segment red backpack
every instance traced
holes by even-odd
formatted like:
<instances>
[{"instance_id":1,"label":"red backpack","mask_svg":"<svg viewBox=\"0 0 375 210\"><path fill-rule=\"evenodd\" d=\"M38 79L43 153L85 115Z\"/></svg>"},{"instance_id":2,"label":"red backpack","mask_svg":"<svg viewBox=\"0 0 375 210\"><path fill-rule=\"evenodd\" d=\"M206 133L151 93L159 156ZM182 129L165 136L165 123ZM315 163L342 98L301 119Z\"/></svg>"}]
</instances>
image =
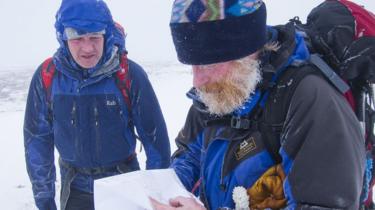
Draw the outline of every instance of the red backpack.
<instances>
[{"instance_id":1,"label":"red backpack","mask_svg":"<svg viewBox=\"0 0 375 210\"><path fill-rule=\"evenodd\" d=\"M313 9L308 16L306 24L302 24L298 17L291 20L297 29L304 37L310 52L315 55L312 56L311 62L317 66L331 83L344 94L357 116L362 126L366 139L365 145L367 149L367 168L365 174L364 185L364 189L362 193L362 200L366 209L373 209L375 206L372 200L372 189L374 185L375 170L373 164L375 157L375 138L374 134L375 110L373 85L375 82L375 15L361 6L347 0L326 0L318 6Z\"/></svg>"}]
</instances>

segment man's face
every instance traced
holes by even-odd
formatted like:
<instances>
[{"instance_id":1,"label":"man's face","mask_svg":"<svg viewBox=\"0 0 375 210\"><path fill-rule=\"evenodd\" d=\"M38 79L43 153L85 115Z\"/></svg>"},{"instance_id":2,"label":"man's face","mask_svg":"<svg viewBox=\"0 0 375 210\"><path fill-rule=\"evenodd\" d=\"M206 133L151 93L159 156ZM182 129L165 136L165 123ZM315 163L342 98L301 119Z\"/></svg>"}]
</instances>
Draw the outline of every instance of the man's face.
<instances>
[{"instance_id":1,"label":"man's face","mask_svg":"<svg viewBox=\"0 0 375 210\"><path fill-rule=\"evenodd\" d=\"M250 96L255 90L257 85L261 78L259 71L259 63L255 56L248 56L238 60L214 64L193 66L193 85L197 90L200 98L204 104L208 107L208 111L212 114L221 115L229 114L242 105Z\"/></svg>"},{"instance_id":2,"label":"man's face","mask_svg":"<svg viewBox=\"0 0 375 210\"><path fill-rule=\"evenodd\" d=\"M95 67L101 58L103 53L104 45L104 38L102 34L89 34L78 38L70 39L67 41L69 50L73 58L77 64L86 69Z\"/></svg>"}]
</instances>

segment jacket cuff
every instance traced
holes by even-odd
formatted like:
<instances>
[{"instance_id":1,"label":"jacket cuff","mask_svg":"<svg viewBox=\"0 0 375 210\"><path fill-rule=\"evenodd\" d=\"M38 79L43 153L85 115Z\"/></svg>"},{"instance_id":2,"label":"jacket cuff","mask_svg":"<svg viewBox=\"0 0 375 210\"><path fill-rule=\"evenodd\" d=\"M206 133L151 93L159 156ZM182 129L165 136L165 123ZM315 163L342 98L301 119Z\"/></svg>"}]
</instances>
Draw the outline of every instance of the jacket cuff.
<instances>
[{"instance_id":1,"label":"jacket cuff","mask_svg":"<svg viewBox=\"0 0 375 210\"><path fill-rule=\"evenodd\" d=\"M40 199L36 199L36 206L37 206L39 210L57 210L57 209L54 198L38 198Z\"/></svg>"}]
</instances>

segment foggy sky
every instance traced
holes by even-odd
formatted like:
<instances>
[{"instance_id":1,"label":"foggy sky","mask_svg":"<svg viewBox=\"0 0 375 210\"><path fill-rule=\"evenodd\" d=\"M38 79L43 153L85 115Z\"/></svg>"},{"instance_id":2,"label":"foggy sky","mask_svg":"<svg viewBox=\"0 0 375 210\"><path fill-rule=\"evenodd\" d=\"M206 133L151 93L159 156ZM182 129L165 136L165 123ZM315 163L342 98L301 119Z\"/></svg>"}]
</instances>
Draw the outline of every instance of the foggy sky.
<instances>
[{"instance_id":1,"label":"foggy sky","mask_svg":"<svg viewBox=\"0 0 375 210\"><path fill-rule=\"evenodd\" d=\"M0 71L25 68L35 68L46 58L52 56L58 46L55 36L54 24L55 20L54 16L60 4L60 0L0 0ZM177 61L168 25L169 23L172 0L105 0L112 12L114 19L123 25L128 34L126 42L129 53L129 57L139 62L156 62ZM286 23L291 18L298 15L304 21L309 11L315 6L319 4L322 0L265 0L268 10L268 24L270 25ZM375 12L375 0L354 0L360 4L365 4L368 9Z\"/></svg>"}]
</instances>

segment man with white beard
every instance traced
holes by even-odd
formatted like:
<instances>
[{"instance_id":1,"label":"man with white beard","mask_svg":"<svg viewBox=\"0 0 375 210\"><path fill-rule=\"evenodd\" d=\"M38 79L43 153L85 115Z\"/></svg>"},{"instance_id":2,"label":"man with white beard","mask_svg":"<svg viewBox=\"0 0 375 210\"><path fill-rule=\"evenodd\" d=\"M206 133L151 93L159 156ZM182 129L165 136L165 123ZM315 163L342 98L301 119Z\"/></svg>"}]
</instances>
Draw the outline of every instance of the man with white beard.
<instances>
[{"instance_id":1,"label":"man with white beard","mask_svg":"<svg viewBox=\"0 0 375 210\"><path fill-rule=\"evenodd\" d=\"M193 75L193 88L187 94L193 101L184 126L176 139L178 150L174 153L171 166L187 189L197 195L204 205L200 205L192 198L174 198L167 205L151 199L154 208L160 210L181 209L282 209L359 209L365 166L365 152L363 144L364 139L356 116L343 96L308 62L310 54L301 35L295 31L293 24L273 27L266 27L266 8L262 0L227 0L216 2L205 0L197 1L175 0L170 25L173 39L179 60L183 63L192 65Z\"/></svg>"}]
</instances>

